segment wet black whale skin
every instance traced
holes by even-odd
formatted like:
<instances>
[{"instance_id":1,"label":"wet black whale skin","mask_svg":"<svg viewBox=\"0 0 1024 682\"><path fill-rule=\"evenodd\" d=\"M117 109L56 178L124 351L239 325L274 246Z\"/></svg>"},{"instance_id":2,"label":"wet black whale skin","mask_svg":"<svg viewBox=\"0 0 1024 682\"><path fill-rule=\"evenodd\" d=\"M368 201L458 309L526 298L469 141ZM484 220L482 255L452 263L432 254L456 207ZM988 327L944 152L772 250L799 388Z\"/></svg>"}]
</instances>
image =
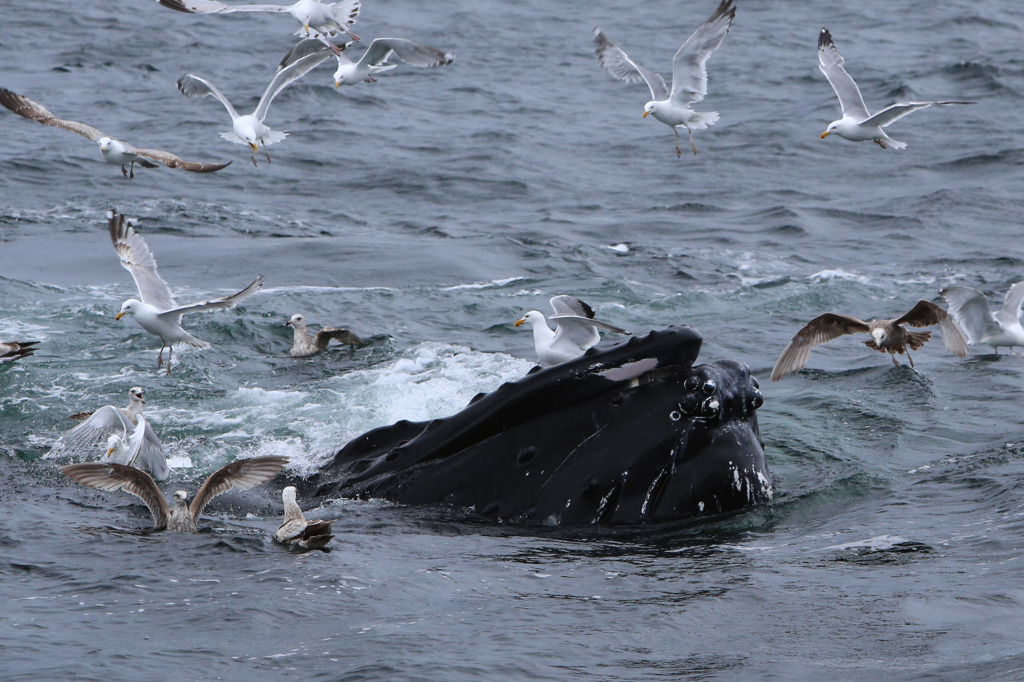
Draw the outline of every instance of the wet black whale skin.
<instances>
[{"instance_id":1,"label":"wet black whale skin","mask_svg":"<svg viewBox=\"0 0 1024 682\"><path fill-rule=\"evenodd\" d=\"M471 508L480 515L510 524L609 524L674 519L739 509L771 499L772 490L755 413L763 398L747 366L727 359L693 367L703 339L690 327L669 327L603 351L592 350L577 360L534 372L478 397L453 417L418 423L403 421L365 433L344 446L322 470L301 483L302 493L312 498L373 497L408 504L447 504Z\"/></svg>"}]
</instances>

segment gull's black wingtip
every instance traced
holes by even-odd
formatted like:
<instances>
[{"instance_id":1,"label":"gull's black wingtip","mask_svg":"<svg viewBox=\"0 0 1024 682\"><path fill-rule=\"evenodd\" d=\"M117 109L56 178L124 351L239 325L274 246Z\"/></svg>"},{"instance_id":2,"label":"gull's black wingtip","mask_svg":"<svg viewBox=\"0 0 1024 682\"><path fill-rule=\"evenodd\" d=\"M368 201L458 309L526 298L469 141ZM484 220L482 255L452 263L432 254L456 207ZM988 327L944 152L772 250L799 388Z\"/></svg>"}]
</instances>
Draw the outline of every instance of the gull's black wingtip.
<instances>
[{"instance_id":1,"label":"gull's black wingtip","mask_svg":"<svg viewBox=\"0 0 1024 682\"><path fill-rule=\"evenodd\" d=\"M830 31L826 28L823 27L819 35L818 48L820 49L824 47L830 46L834 45Z\"/></svg>"}]
</instances>

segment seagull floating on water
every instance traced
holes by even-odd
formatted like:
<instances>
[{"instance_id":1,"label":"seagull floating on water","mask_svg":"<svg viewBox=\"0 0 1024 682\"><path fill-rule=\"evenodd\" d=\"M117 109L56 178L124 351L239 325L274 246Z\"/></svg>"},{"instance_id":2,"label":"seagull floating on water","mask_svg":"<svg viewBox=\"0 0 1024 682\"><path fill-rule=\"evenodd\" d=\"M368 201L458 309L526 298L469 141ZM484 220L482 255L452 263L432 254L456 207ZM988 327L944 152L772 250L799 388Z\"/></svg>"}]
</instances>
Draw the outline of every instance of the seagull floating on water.
<instances>
[{"instance_id":1,"label":"seagull floating on water","mask_svg":"<svg viewBox=\"0 0 1024 682\"><path fill-rule=\"evenodd\" d=\"M392 56L413 67L426 68L449 65L454 61L454 55L410 40L399 38L375 38L357 62L351 60L343 53L352 43L347 43L336 51L338 67L334 74L334 82L336 88L342 85L354 85L360 82L376 82L376 74L395 68L398 64L387 64L388 59ZM325 52L326 48L314 40L300 41L285 57L278 67L283 69L297 60L313 54Z\"/></svg>"},{"instance_id":2,"label":"seagull floating on water","mask_svg":"<svg viewBox=\"0 0 1024 682\"><path fill-rule=\"evenodd\" d=\"M967 101L928 101L895 103L873 115L869 114L860 91L856 83L843 68L844 60L835 46L830 32L824 27L819 36L818 46L819 68L826 77L840 100L843 117L829 124L826 130L820 135L821 140L834 133L845 139L853 141L873 141L884 149L903 150L908 144L891 138L881 129L914 111L932 106L973 104Z\"/></svg>"},{"instance_id":3,"label":"seagull floating on water","mask_svg":"<svg viewBox=\"0 0 1024 682\"><path fill-rule=\"evenodd\" d=\"M289 458L280 456L265 456L235 461L217 470L208 477L189 506L187 493L181 489L173 494L174 506L170 507L152 477L140 469L123 464L90 462L61 466L60 470L71 479L84 486L110 491L123 490L140 498L150 510L154 521L154 529L182 533L198 533L197 521L206 505L217 496L233 489L246 490L273 479L287 463Z\"/></svg>"},{"instance_id":4,"label":"seagull floating on water","mask_svg":"<svg viewBox=\"0 0 1024 682\"><path fill-rule=\"evenodd\" d=\"M673 60L672 87L668 89L662 76L641 66L634 61L599 29L594 30L595 53L602 67L614 77L627 82L645 82L650 89L652 100L646 103L643 114L644 119L649 115L671 127L675 135L677 159L682 153L678 145L679 136L677 127L681 125L687 129L692 153L697 153L692 134L693 129L703 129L718 121L718 112L694 112L690 106L703 100L707 93L707 74L706 63L711 53L721 45L735 16L735 8L730 0L723 0L705 23L696 30L675 53Z\"/></svg>"},{"instance_id":5,"label":"seagull floating on water","mask_svg":"<svg viewBox=\"0 0 1024 682\"><path fill-rule=\"evenodd\" d=\"M327 348L330 340L334 339L353 348L365 345L363 341L349 330L332 327L324 327L318 331L315 337L309 333L304 315L294 314L285 325L293 327L293 345L288 354L292 357L308 357Z\"/></svg>"},{"instance_id":6,"label":"seagull floating on water","mask_svg":"<svg viewBox=\"0 0 1024 682\"><path fill-rule=\"evenodd\" d=\"M181 12L206 14L211 13L259 12L288 13L303 26L295 35L303 35L307 37L325 38L342 33L349 35L354 41L360 39L349 31L349 27L354 24L360 11L360 0L344 0L340 2L326 3L315 0L300 0L290 5L274 5L270 4L250 5L230 5L214 0L159 0L159 4Z\"/></svg>"},{"instance_id":7,"label":"seagull floating on water","mask_svg":"<svg viewBox=\"0 0 1024 682\"><path fill-rule=\"evenodd\" d=\"M35 346L40 342L36 341L21 342L17 341L0 341L0 365L13 362L22 358L31 356L36 349Z\"/></svg>"},{"instance_id":8,"label":"seagull floating on water","mask_svg":"<svg viewBox=\"0 0 1024 682\"><path fill-rule=\"evenodd\" d=\"M161 339L162 343L156 366L161 367L163 362L162 354L164 347L168 348L167 373L171 374L171 360L174 343L182 342L198 348L208 348L210 344L186 332L180 325L183 314L202 311L231 309L239 302L262 288L263 276L259 276L243 290L228 296L180 306L176 303L166 283L158 274L156 260L141 236L125 219L122 215L111 209L108 220L110 235L123 267L130 272L137 286L141 300L127 299L114 319L119 320L126 314L131 315L142 328Z\"/></svg>"},{"instance_id":9,"label":"seagull floating on water","mask_svg":"<svg viewBox=\"0 0 1024 682\"><path fill-rule=\"evenodd\" d=\"M91 126L76 121L60 119L55 116L46 108L30 99L6 89L0 88L0 104L17 114L45 125L56 127L76 133L98 143L101 154L105 162L120 166L124 176L133 179L135 162L146 168L154 168L158 166L150 161L157 161L169 167L194 172L204 173L213 172L224 168L231 163L203 163L187 161L167 151L137 148L114 138Z\"/></svg>"},{"instance_id":10,"label":"seagull floating on water","mask_svg":"<svg viewBox=\"0 0 1024 682\"><path fill-rule=\"evenodd\" d=\"M91 413L87 419L59 439L47 454L50 458L60 456L92 456L102 445L106 448L107 456L116 455L115 461L127 464L129 459L134 460L136 466L145 470L159 480L165 479L169 474L167 453L153 429L141 415L146 402L143 389L137 386L129 389L129 402L126 408L117 408L112 405L103 406Z\"/></svg>"},{"instance_id":11,"label":"seagull floating on water","mask_svg":"<svg viewBox=\"0 0 1024 682\"><path fill-rule=\"evenodd\" d=\"M307 550L316 549L322 549L334 537L331 533L332 523L336 520L307 520L296 501L296 487L287 485L282 491L282 496L284 507L284 522L273 535L273 540L279 543Z\"/></svg>"},{"instance_id":12,"label":"seagull floating on water","mask_svg":"<svg viewBox=\"0 0 1024 682\"><path fill-rule=\"evenodd\" d=\"M871 339L864 342L866 346L890 355L895 366L900 367L895 354L906 354L911 367L915 366L909 351L918 349L931 338L931 331L919 332L909 331L902 324L918 328L938 325L942 332L945 348L961 358L966 355L967 340L963 332L946 311L932 302L921 300L909 312L896 319L873 319L867 322L851 316L833 313L826 313L812 320L797 333L781 353L771 373L771 381L778 381L788 373L798 371L805 367L811 350L816 346L844 335L865 332L870 334Z\"/></svg>"},{"instance_id":13,"label":"seagull floating on water","mask_svg":"<svg viewBox=\"0 0 1024 682\"><path fill-rule=\"evenodd\" d=\"M1010 288L1005 296L1003 308L993 313L983 293L976 289L968 287L951 287L942 289L939 293L949 306L949 312L966 333L970 344L982 344L991 346L997 355L999 346L1012 347L1024 346L1024 331L1019 318L1024 295L1024 282L1018 282Z\"/></svg>"},{"instance_id":14,"label":"seagull floating on water","mask_svg":"<svg viewBox=\"0 0 1024 682\"><path fill-rule=\"evenodd\" d=\"M594 310L586 303L574 297L566 295L559 295L550 299L550 304L555 313L549 318L556 323L556 330L550 329L543 313L535 310L528 312L514 323L515 328L527 322L532 326L535 347L540 363L549 366L575 359L600 341L599 329L631 336L631 332L594 319Z\"/></svg>"},{"instance_id":15,"label":"seagull floating on water","mask_svg":"<svg viewBox=\"0 0 1024 682\"><path fill-rule=\"evenodd\" d=\"M232 119L233 131L219 133L222 138L235 143L249 145L251 152L251 161L255 167L257 163L256 156L261 143L269 164L270 160L267 146L283 140L290 134L286 131L273 131L264 122L273 99L286 87L329 58L332 52L325 50L309 54L278 70L263 94L253 113L240 116L228 99L208 80L188 73L177 81L177 87L182 94L190 98L198 98L212 95L226 108Z\"/></svg>"}]
</instances>

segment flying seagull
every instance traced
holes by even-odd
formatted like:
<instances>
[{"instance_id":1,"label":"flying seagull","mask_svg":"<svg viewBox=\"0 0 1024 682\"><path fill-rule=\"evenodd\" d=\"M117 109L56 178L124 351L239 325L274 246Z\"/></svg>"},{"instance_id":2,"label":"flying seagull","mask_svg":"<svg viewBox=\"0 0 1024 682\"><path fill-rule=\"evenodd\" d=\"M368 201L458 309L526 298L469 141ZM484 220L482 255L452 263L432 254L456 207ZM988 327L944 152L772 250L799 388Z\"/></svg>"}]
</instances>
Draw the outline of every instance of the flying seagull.
<instances>
[{"instance_id":1,"label":"flying seagull","mask_svg":"<svg viewBox=\"0 0 1024 682\"><path fill-rule=\"evenodd\" d=\"M645 82L650 89L652 100L646 103L642 117L651 116L672 128L676 138L675 151L680 158L678 126L683 126L687 129L692 152L697 153L692 134L693 129L703 129L719 120L718 112L694 112L690 106L703 100L707 93L707 74L706 63L711 53L721 45L735 16L735 8L730 0L723 0L705 23L694 32L677 51L673 59L672 88L668 89L662 76L639 65L599 29L594 30L595 53L602 67L615 78L628 82Z\"/></svg>"},{"instance_id":2,"label":"flying seagull","mask_svg":"<svg viewBox=\"0 0 1024 682\"><path fill-rule=\"evenodd\" d=\"M108 437L106 455L107 461L133 466L149 473L157 480L165 480L169 474L169 462L160 445L159 451L151 447L148 439L149 435L156 438L143 415L137 414L137 427L129 434L112 434Z\"/></svg>"},{"instance_id":3,"label":"flying seagull","mask_svg":"<svg viewBox=\"0 0 1024 682\"><path fill-rule=\"evenodd\" d=\"M527 322L532 326L535 348L541 364L549 366L575 359L600 341L599 329L626 335L632 335L628 331L594 319L594 310L584 302L569 295L558 295L549 300L555 314L549 318L556 323L556 330L551 330L543 313L535 310L528 312L514 323L515 328Z\"/></svg>"},{"instance_id":4,"label":"flying seagull","mask_svg":"<svg viewBox=\"0 0 1024 682\"><path fill-rule=\"evenodd\" d=\"M13 341L0 341L0 365L13 362L19 359L32 355L36 349L35 346L40 342L36 341L23 342Z\"/></svg>"},{"instance_id":5,"label":"flying seagull","mask_svg":"<svg viewBox=\"0 0 1024 682\"><path fill-rule=\"evenodd\" d=\"M82 485L108 491L123 490L140 498L150 510L154 521L154 529L182 533L198 533L197 521L207 504L217 496L233 489L249 489L272 479L288 463L288 458L281 456L264 456L234 461L211 474L202 485L191 505L187 505L188 495L183 489L173 493L174 507L170 507L151 476L138 468L122 464L94 462L73 464L60 467L61 472Z\"/></svg>"},{"instance_id":6,"label":"flying seagull","mask_svg":"<svg viewBox=\"0 0 1024 682\"><path fill-rule=\"evenodd\" d=\"M143 389L137 386L129 389L129 402L126 408L118 408L108 404L92 412L87 419L59 439L47 454L49 458L66 455L77 456L90 456L103 444L107 449L107 457L115 453L109 450L118 442L128 447L129 441L137 466L149 472L158 480L162 480L169 475L166 452L151 426L142 418L142 411L146 403ZM115 450L116 454L123 456L121 450Z\"/></svg>"},{"instance_id":7,"label":"flying seagull","mask_svg":"<svg viewBox=\"0 0 1024 682\"><path fill-rule=\"evenodd\" d=\"M292 357L307 357L326 349L331 339L335 339L342 343L354 348L365 345L361 339L346 329L340 329L333 327L323 327L314 337L309 333L304 315L294 313L285 325L293 327L293 345L288 354Z\"/></svg>"},{"instance_id":8,"label":"flying seagull","mask_svg":"<svg viewBox=\"0 0 1024 682\"><path fill-rule=\"evenodd\" d=\"M168 348L167 374L171 374L171 359L174 343L183 342L198 348L208 348L210 344L189 334L180 325L183 314L211 310L225 310L233 308L238 302L262 288L263 276L259 276L243 290L228 296L180 306L176 303L166 283L158 274L156 260L142 237L125 219L122 215L111 209L108 222L111 239L120 259L122 266L130 272L137 286L141 300L127 299L114 319L119 320L126 314L131 315L142 328L161 339L162 343L157 363L158 369L163 363L162 353L164 348Z\"/></svg>"},{"instance_id":9,"label":"flying seagull","mask_svg":"<svg viewBox=\"0 0 1024 682\"><path fill-rule=\"evenodd\" d=\"M971 344L983 344L991 346L997 355L999 346L1011 347L1024 345L1024 331L1019 318L1022 302L1024 302L1024 282L1019 282L1011 286L1005 297L1003 308L993 314L983 293L977 289L966 287L952 287L941 289L940 296L949 304L949 313L965 331Z\"/></svg>"},{"instance_id":10,"label":"flying seagull","mask_svg":"<svg viewBox=\"0 0 1024 682\"><path fill-rule=\"evenodd\" d=\"M75 121L60 119L56 117L46 108L30 99L6 89L0 88L0 104L17 114L45 125L56 127L76 133L98 143L101 154L105 162L120 166L124 176L134 179L134 165L137 161L141 167L153 168L158 166L150 161L157 161L171 168L179 168L187 171L205 173L220 170L232 162L217 164L186 161L169 152L152 149L141 149L120 141L88 125Z\"/></svg>"},{"instance_id":11,"label":"flying seagull","mask_svg":"<svg viewBox=\"0 0 1024 682\"><path fill-rule=\"evenodd\" d=\"M771 373L771 381L778 381L790 372L798 371L806 365L810 351L816 346L844 335L865 332L871 335L871 339L864 342L868 347L890 355L895 366L900 367L895 354L906 354L912 368L914 364L909 351L918 349L931 338L931 331L919 332L909 331L903 325L919 328L938 325L943 335L943 340L947 350L960 357L966 356L967 341L963 332L944 310L932 302L921 300L909 312L896 319L873 319L867 322L851 316L833 313L826 313L812 320L797 333L782 352Z\"/></svg>"},{"instance_id":12,"label":"flying seagull","mask_svg":"<svg viewBox=\"0 0 1024 682\"><path fill-rule=\"evenodd\" d=\"M290 84L330 57L331 51L313 53L295 61L277 72L264 92L253 112L245 115L239 115L230 102L212 83L205 79L188 73L177 81L177 87L182 94L190 98L198 98L212 95L223 104L232 118L233 130L220 133L222 138L240 144L246 144L250 147L252 164L257 166L256 155L261 142L269 164L270 158L266 146L283 140L288 136L289 132L272 130L264 123L270 104L278 93Z\"/></svg>"},{"instance_id":13,"label":"flying seagull","mask_svg":"<svg viewBox=\"0 0 1024 682\"><path fill-rule=\"evenodd\" d=\"M273 535L273 540L279 543L307 550L314 549L322 549L333 537L331 531L333 520L307 520L296 501L296 487L287 485L282 491L282 496L284 507L284 522Z\"/></svg>"},{"instance_id":14,"label":"flying seagull","mask_svg":"<svg viewBox=\"0 0 1024 682\"><path fill-rule=\"evenodd\" d=\"M351 60L343 53L352 43L347 43L339 48L336 52L338 67L334 74L335 87L342 85L354 85L362 81L376 82L376 74L394 68L398 65L386 63L393 56L411 66L425 68L448 65L453 62L455 55L402 38L375 38L357 62ZM283 69L295 61L311 54L323 52L328 49L314 40L300 41L285 57L278 67Z\"/></svg>"},{"instance_id":15,"label":"flying seagull","mask_svg":"<svg viewBox=\"0 0 1024 682\"><path fill-rule=\"evenodd\" d=\"M819 137L823 139L833 133L853 142L871 140L884 149L903 150L908 144L891 138L881 129L914 111L936 105L973 104L967 101L928 101L895 103L873 115L869 114L857 84L843 67L844 61L834 44L829 29L823 28L819 36L818 46L819 68L828 80L840 101L843 117L830 123L827 128Z\"/></svg>"},{"instance_id":16,"label":"flying seagull","mask_svg":"<svg viewBox=\"0 0 1024 682\"><path fill-rule=\"evenodd\" d=\"M314 38L334 36L343 32L355 40L359 39L347 29L355 22L360 10L360 0L345 0L333 3L325 3L318 0L300 0L290 5L274 5L270 4L250 5L230 5L214 0L159 0L159 4L181 12L206 14L211 13L259 12L288 13L303 26L296 34Z\"/></svg>"}]
</instances>

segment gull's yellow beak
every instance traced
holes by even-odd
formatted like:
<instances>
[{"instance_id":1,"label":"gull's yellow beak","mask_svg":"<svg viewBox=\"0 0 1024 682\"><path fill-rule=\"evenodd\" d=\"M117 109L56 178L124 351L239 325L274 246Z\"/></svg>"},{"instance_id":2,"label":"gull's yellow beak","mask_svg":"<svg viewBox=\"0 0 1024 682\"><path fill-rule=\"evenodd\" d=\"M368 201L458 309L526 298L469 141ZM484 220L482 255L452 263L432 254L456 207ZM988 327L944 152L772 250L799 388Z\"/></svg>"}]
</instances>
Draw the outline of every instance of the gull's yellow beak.
<instances>
[{"instance_id":1,"label":"gull's yellow beak","mask_svg":"<svg viewBox=\"0 0 1024 682\"><path fill-rule=\"evenodd\" d=\"M520 326L525 322L525 318L520 318L514 323L514 327L518 327Z\"/></svg>"},{"instance_id":2,"label":"gull's yellow beak","mask_svg":"<svg viewBox=\"0 0 1024 682\"><path fill-rule=\"evenodd\" d=\"M642 115L642 118L646 118L647 117L649 113L648 111L644 111Z\"/></svg>"},{"instance_id":3,"label":"gull's yellow beak","mask_svg":"<svg viewBox=\"0 0 1024 682\"><path fill-rule=\"evenodd\" d=\"M114 449L113 447L109 448L108 447L107 456L108 457L110 457Z\"/></svg>"},{"instance_id":4,"label":"gull's yellow beak","mask_svg":"<svg viewBox=\"0 0 1024 682\"><path fill-rule=\"evenodd\" d=\"M254 154L258 153L258 144L256 143L249 143L249 145L253 153Z\"/></svg>"},{"instance_id":5,"label":"gull's yellow beak","mask_svg":"<svg viewBox=\"0 0 1024 682\"><path fill-rule=\"evenodd\" d=\"M337 80L336 79L334 84L336 89L339 88L340 84L340 81Z\"/></svg>"},{"instance_id":6,"label":"gull's yellow beak","mask_svg":"<svg viewBox=\"0 0 1024 682\"><path fill-rule=\"evenodd\" d=\"M120 320L125 314L125 312L121 311L115 315L115 320Z\"/></svg>"},{"instance_id":7,"label":"gull's yellow beak","mask_svg":"<svg viewBox=\"0 0 1024 682\"><path fill-rule=\"evenodd\" d=\"M831 131L826 131L820 134L820 139L823 139L831 134Z\"/></svg>"}]
</instances>

